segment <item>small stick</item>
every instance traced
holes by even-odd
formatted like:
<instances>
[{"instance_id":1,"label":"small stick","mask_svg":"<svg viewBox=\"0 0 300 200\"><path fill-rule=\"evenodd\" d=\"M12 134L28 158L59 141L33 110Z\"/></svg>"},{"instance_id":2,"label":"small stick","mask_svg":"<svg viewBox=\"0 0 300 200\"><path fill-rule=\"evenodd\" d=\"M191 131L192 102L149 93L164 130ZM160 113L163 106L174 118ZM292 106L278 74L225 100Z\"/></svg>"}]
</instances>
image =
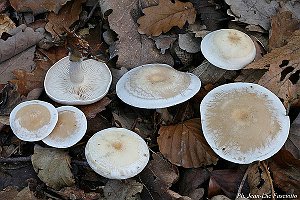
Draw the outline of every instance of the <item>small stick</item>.
<instances>
[{"instance_id":1,"label":"small stick","mask_svg":"<svg viewBox=\"0 0 300 200\"><path fill-rule=\"evenodd\" d=\"M250 166L253 164L251 163L248 167L244 175L242 180L238 189L237 194L235 199L238 199L239 194L241 194L241 192L247 177L249 172Z\"/></svg>"}]
</instances>

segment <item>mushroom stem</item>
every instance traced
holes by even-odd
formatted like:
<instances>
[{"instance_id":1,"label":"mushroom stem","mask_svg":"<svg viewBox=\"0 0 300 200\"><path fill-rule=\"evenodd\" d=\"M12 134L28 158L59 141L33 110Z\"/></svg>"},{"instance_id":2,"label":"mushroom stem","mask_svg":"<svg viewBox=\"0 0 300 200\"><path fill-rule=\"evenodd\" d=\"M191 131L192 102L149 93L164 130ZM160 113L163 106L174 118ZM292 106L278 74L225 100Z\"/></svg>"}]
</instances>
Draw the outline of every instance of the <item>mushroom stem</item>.
<instances>
[{"instance_id":1,"label":"mushroom stem","mask_svg":"<svg viewBox=\"0 0 300 200\"><path fill-rule=\"evenodd\" d=\"M165 123L170 122L173 120L173 116L168 112L167 108L159 108L155 110L157 111L156 112L161 114L161 117Z\"/></svg>"},{"instance_id":2,"label":"mushroom stem","mask_svg":"<svg viewBox=\"0 0 300 200\"><path fill-rule=\"evenodd\" d=\"M69 72L71 82L75 84L79 84L83 82L84 78L84 72L82 68L82 60L81 60L77 62L70 61L70 65Z\"/></svg>"}]
</instances>

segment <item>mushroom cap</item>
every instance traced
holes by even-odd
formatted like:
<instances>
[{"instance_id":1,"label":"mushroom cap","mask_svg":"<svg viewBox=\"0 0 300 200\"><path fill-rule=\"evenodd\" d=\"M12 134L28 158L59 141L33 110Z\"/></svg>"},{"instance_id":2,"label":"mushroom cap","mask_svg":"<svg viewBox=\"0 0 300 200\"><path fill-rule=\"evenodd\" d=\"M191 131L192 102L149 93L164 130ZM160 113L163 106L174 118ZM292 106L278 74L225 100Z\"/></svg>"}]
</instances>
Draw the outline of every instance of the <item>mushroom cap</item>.
<instances>
[{"instance_id":1,"label":"mushroom cap","mask_svg":"<svg viewBox=\"0 0 300 200\"><path fill-rule=\"evenodd\" d=\"M71 106L63 106L57 108L58 114L58 122L57 122L55 127L51 133L45 138L42 141L46 144L53 147L60 148L67 148L71 146L72 146L81 140L85 134L87 129L87 120L83 112L79 109L75 107Z\"/></svg>"},{"instance_id":2,"label":"mushroom cap","mask_svg":"<svg viewBox=\"0 0 300 200\"><path fill-rule=\"evenodd\" d=\"M230 70L237 70L241 69L254 60L256 53L256 49L254 43L250 37L246 34L240 31L233 29L221 29L212 32L206 35L203 39L201 43L201 50L204 56L209 62L218 67L223 69Z\"/></svg>"},{"instance_id":3,"label":"mushroom cap","mask_svg":"<svg viewBox=\"0 0 300 200\"><path fill-rule=\"evenodd\" d=\"M290 122L289 118L286 114L286 110L277 96L267 89L259 85L251 83L230 83L218 87L209 92L204 98L200 105L201 120L203 133L208 143L215 152L221 157L234 163L247 164L259 160L264 160L272 156L281 149L288 137Z\"/></svg>"},{"instance_id":4,"label":"mushroom cap","mask_svg":"<svg viewBox=\"0 0 300 200\"><path fill-rule=\"evenodd\" d=\"M162 108L168 107L184 102L194 96L199 90L201 86L201 82L198 77L190 73L181 72L176 70L170 66L165 64L147 64L135 68L129 71L121 77L117 83L116 87L116 91L119 98L126 103L135 107L151 109Z\"/></svg>"},{"instance_id":5,"label":"mushroom cap","mask_svg":"<svg viewBox=\"0 0 300 200\"><path fill-rule=\"evenodd\" d=\"M78 85L73 84L70 79L69 70L70 66L69 55L60 60L55 63L48 71L45 77L44 83L44 87L47 94L51 99L62 104L73 105L85 105L93 103L99 100L104 97L107 93L109 89L110 85L112 81L112 76L110 71L106 64L92 59L82 61L82 68L84 72L84 78L83 82Z\"/></svg>"},{"instance_id":6,"label":"mushroom cap","mask_svg":"<svg viewBox=\"0 0 300 200\"><path fill-rule=\"evenodd\" d=\"M147 164L149 160L149 150L147 145L145 141L137 134L127 129L121 128L109 128L100 131L96 133L91 137L87 143L85 150L85 155L88 162L91 168L96 172L102 176L112 179L126 179L134 176L141 172Z\"/></svg>"},{"instance_id":7,"label":"mushroom cap","mask_svg":"<svg viewBox=\"0 0 300 200\"><path fill-rule=\"evenodd\" d=\"M55 126L58 120L58 113L55 107L49 103L43 101L35 100L30 101L26 101L19 104L14 108L10 114L10 126L14 134L20 139L26 141L38 141L43 139L51 133Z\"/></svg>"}]
</instances>

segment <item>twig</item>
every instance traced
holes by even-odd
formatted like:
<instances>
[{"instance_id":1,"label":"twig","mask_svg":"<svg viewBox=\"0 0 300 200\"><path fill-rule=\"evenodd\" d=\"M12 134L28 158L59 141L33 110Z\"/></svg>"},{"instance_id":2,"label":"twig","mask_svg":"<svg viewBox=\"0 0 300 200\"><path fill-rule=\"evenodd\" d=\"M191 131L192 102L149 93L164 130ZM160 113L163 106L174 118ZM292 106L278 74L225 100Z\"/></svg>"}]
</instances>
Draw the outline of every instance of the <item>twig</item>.
<instances>
[{"instance_id":1,"label":"twig","mask_svg":"<svg viewBox=\"0 0 300 200\"><path fill-rule=\"evenodd\" d=\"M252 162L248 167L245 173L238 189L237 194L235 199L238 199L239 194L241 194L242 190L243 187L249 172L249 170L252 165Z\"/></svg>"},{"instance_id":2,"label":"twig","mask_svg":"<svg viewBox=\"0 0 300 200\"><path fill-rule=\"evenodd\" d=\"M275 193L272 179L270 173L266 164L263 160L262 162L261 162L263 167L266 172L268 178L269 184L270 182L271 190L272 200L275 199Z\"/></svg>"}]
</instances>

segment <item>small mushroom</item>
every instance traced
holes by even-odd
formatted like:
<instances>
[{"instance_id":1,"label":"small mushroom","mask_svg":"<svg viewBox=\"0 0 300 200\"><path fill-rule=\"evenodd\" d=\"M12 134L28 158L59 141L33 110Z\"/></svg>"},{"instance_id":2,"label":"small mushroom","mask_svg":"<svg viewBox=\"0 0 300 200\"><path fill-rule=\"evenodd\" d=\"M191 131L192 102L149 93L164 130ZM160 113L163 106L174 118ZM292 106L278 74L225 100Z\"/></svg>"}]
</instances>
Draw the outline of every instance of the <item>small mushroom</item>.
<instances>
[{"instance_id":1,"label":"small mushroom","mask_svg":"<svg viewBox=\"0 0 300 200\"><path fill-rule=\"evenodd\" d=\"M208 143L219 156L234 163L247 164L259 160L265 160L273 155L281 149L288 137L290 122L289 118L286 114L286 110L277 96L267 89L259 85L251 83L232 83L220 86L212 90L205 96L200 105L201 118L203 133Z\"/></svg>"},{"instance_id":2,"label":"small mushroom","mask_svg":"<svg viewBox=\"0 0 300 200\"><path fill-rule=\"evenodd\" d=\"M58 120L58 113L55 107L47 102L36 100L26 101L18 105L14 108L10 114L10 126L14 134L20 139L26 141L38 141L43 139L51 133L55 126Z\"/></svg>"},{"instance_id":3,"label":"small mushroom","mask_svg":"<svg viewBox=\"0 0 300 200\"><path fill-rule=\"evenodd\" d=\"M45 90L47 94L51 99L55 101L63 104L74 105L84 105L93 103L99 100L107 94L112 80L112 76L110 71L106 64L92 59L82 61L82 59L75 60L68 56L63 58L54 64L48 71L45 78L44 84Z\"/></svg>"},{"instance_id":4,"label":"small mushroom","mask_svg":"<svg viewBox=\"0 0 300 200\"><path fill-rule=\"evenodd\" d=\"M201 82L198 77L190 73L181 72L176 70L170 66L165 64L147 64L135 68L131 70L122 76L118 82L116 86L116 91L119 98L126 103L135 107L142 108L153 109L162 108L166 108L186 101L195 95L199 90L201 86Z\"/></svg>"},{"instance_id":5,"label":"small mushroom","mask_svg":"<svg viewBox=\"0 0 300 200\"><path fill-rule=\"evenodd\" d=\"M201 43L201 50L205 58L212 64L220 68L228 70L237 70L241 69L254 60L256 53L256 49L254 43L250 37L246 34L240 31L233 29L221 29L212 32L206 35L203 39Z\"/></svg>"},{"instance_id":6,"label":"small mushroom","mask_svg":"<svg viewBox=\"0 0 300 200\"><path fill-rule=\"evenodd\" d=\"M149 159L149 150L147 145L145 141L137 134L129 130L122 128L109 128L100 131L94 134L89 140L86 145L85 152L86 158L90 166L94 171L103 176L107 178L114 179L126 179L134 176L141 172L147 164Z\"/></svg>"},{"instance_id":7,"label":"small mushroom","mask_svg":"<svg viewBox=\"0 0 300 200\"><path fill-rule=\"evenodd\" d=\"M74 145L75 144L81 140L85 134L87 129L87 120L83 112L77 108L72 106L63 106L57 108L58 114L58 121L53 131L45 138L42 141L46 144L53 147L60 148L67 148Z\"/></svg>"}]
</instances>

